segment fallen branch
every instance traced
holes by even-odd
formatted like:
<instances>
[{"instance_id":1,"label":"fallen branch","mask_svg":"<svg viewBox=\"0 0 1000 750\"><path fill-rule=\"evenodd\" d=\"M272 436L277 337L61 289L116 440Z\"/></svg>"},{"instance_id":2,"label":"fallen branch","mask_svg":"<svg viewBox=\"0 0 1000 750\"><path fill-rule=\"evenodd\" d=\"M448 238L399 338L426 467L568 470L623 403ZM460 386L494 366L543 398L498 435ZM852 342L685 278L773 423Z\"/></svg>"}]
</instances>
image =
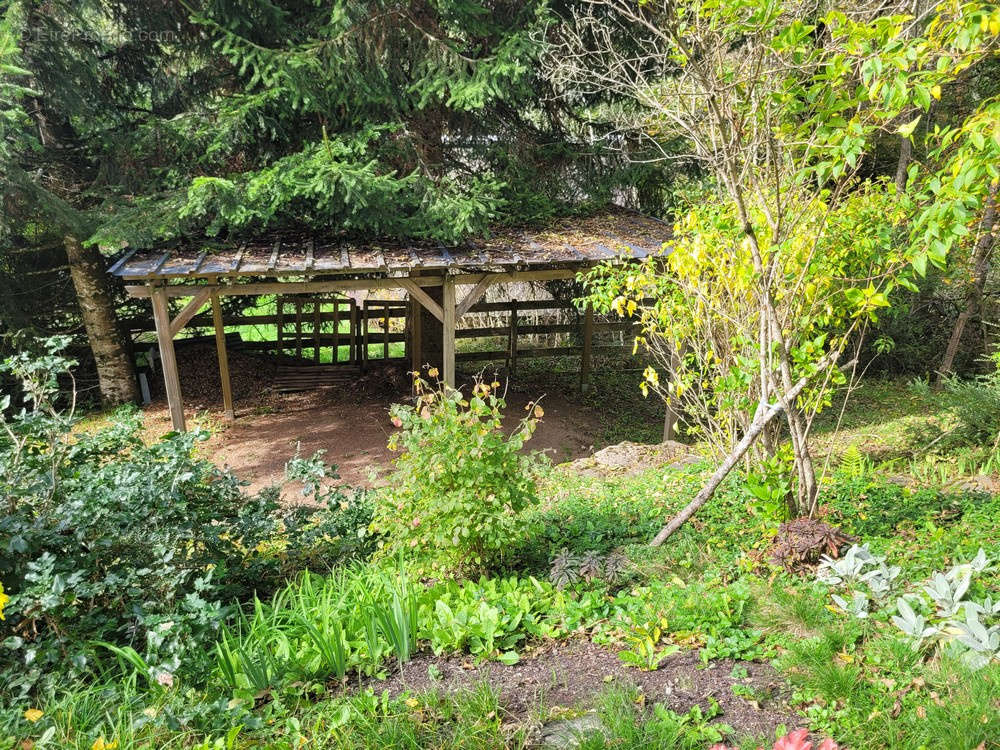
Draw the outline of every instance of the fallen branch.
<instances>
[{"instance_id":1,"label":"fallen branch","mask_svg":"<svg viewBox=\"0 0 1000 750\"><path fill-rule=\"evenodd\" d=\"M683 509L655 536L649 545L655 547L661 545L703 505L711 498L718 487L771 421L785 410L785 405L793 402L809 383L810 377L803 377L798 381L773 404L763 409L758 409L758 413L740 441L720 465L690 503ZM839 351L828 354L818 365L817 371L822 371L834 363L840 355Z\"/></svg>"}]
</instances>

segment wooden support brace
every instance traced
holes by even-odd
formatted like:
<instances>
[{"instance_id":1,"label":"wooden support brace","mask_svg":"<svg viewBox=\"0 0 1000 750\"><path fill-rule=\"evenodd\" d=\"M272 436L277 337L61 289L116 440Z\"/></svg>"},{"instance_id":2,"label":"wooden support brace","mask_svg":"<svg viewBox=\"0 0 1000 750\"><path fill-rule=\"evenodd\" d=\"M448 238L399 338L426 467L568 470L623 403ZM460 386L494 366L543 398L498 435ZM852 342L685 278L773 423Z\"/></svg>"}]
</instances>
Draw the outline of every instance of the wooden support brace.
<instances>
[{"instance_id":1,"label":"wooden support brace","mask_svg":"<svg viewBox=\"0 0 1000 750\"><path fill-rule=\"evenodd\" d=\"M184 416L183 405L176 359L170 327L169 309L167 303L167 296L162 288L153 288L151 295L154 317L166 392L173 429L181 432L186 430Z\"/></svg>"},{"instance_id":2,"label":"wooden support brace","mask_svg":"<svg viewBox=\"0 0 1000 750\"><path fill-rule=\"evenodd\" d=\"M234 409L228 361L226 338L224 328L222 312L219 295L213 292L211 299L218 360L223 398L225 420L234 421Z\"/></svg>"},{"instance_id":3,"label":"wooden support brace","mask_svg":"<svg viewBox=\"0 0 1000 750\"><path fill-rule=\"evenodd\" d=\"M444 313L442 307L434 300L415 282L409 279L399 279L400 285L424 306L436 319L444 323ZM454 282L452 282L452 287L454 290Z\"/></svg>"},{"instance_id":4,"label":"wooden support brace","mask_svg":"<svg viewBox=\"0 0 1000 750\"><path fill-rule=\"evenodd\" d=\"M490 285L494 283L492 274L484 274L469 293L464 297L457 307L456 314L457 318L463 317L482 297Z\"/></svg>"},{"instance_id":5,"label":"wooden support brace","mask_svg":"<svg viewBox=\"0 0 1000 750\"><path fill-rule=\"evenodd\" d=\"M180 331L197 313L208 300L212 290L209 286L197 291L189 302L169 324L169 331L171 338L174 338Z\"/></svg>"}]
</instances>

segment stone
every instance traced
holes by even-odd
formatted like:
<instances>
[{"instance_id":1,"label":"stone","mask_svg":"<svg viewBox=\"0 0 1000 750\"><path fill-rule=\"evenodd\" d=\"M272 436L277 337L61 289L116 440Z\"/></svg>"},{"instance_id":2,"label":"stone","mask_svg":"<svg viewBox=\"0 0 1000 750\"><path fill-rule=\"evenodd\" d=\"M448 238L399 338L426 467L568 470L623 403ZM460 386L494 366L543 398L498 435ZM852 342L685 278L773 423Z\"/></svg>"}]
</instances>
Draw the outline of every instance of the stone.
<instances>
[{"instance_id":1,"label":"stone","mask_svg":"<svg viewBox=\"0 0 1000 750\"><path fill-rule=\"evenodd\" d=\"M562 719L548 723L542 727L539 746L553 750L572 750L579 747L588 737L598 733L606 735L606 730L600 718L595 712L591 711L574 718Z\"/></svg>"}]
</instances>

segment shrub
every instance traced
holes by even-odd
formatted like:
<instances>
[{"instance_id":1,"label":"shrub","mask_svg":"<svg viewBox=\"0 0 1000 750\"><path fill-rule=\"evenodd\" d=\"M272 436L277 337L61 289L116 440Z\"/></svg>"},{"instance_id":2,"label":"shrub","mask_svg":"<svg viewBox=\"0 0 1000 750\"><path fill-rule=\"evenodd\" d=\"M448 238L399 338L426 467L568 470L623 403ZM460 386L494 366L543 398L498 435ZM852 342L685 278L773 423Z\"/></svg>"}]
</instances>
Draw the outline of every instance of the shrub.
<instances>
[{"instance_id":1,"label":"shrub","mask_svg":"<svg viewBox=\"0 0 1000 750\"><path fill-rule=\"evenodd\" d=\"M394 405L390 412L399 431L390 438L389 448L401 451L386 486L379 493L372 527L385 534L380 553L391 557L403 552L422 571L439 575L469 574L492 567L519 528L521 511L537 501L535 479L540 463L539 455L520 453L543 413L538 404L529 404L528 414L509 435L502 428L504 401L495 391L499 384L476 383L468 400L461 392L447 387L429 388L425 381L415 375L416 405Z\"/></svg>"},{"instance_id":2,"label":"shrub","mask_svg":"<svg viewBox=\"0 0 1000 750\"><path fill-rule=\"evenodd\" d=\"M57 377L72 364L60 355L62 339L47 340L41 352L12 356L4 366L22 381L23 407L15 410L8 395L0 399L0 493L5 507L0 519L0 582L5 592L3 656L5 689L19 693L33 689L44 676L55 679L82 672L95 660L94 641L132 647L155 672L197 674L207 662L207 649L190 648L192 643L212 643L233 599L247 599L256 590L275 588L289 566L316 560L315 550L351 554L366 540L358 537L356 523L370 518L357 496L325 489L322 497L333 510L285 511L279 507L275 488L248 498L236 478L195 455L195 444L208 436L203 432L172 434L148 448L140 438L140 418L134 407L115 411L108 427L92 431L75 430L72 410L57 409Z\"/></svg>"},{"instance_id":3,"label":"shrub","mask_svg":"<svg viewBox=\"0 0 1000 750\"><path fill-rule=\"evenodd\" d=\"M5 662L21 662L7 677L7 689L29 689L45 673L83 670L92 656L92 640L134 645L158 669L173 673L180 665L181 646L214 630L230 597L237 592L225 571L237 566L270 529L269 514L241 493L237 480L192 455L201 433L175 434L148 448L139 440L139 421L134 408L116 412L110 427L92 433L72 434L73 414L55 408L56 376L70 364L59 355L61 340L53 340L41 356L16 355L5 364L22 382L25 406L15 413L4 396L5 417L0 413L0 491L6 506L0 521L0 570L10 600L4 611L10 635L4 640Z\"/></svg>"}]
</instances>

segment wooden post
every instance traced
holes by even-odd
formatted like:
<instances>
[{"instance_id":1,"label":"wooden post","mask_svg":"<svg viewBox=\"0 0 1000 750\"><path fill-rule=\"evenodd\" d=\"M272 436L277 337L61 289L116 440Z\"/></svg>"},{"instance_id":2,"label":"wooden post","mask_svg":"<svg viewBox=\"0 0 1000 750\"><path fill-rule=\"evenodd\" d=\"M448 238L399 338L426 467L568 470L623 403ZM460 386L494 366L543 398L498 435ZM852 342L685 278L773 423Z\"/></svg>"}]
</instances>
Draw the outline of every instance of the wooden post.
<instances>
[{"instance_id":1,"label":"wooden post","mask_svg":"<svg viewBox=\"0 0 1000 750\"><path fill-rule=\"evenodd\" d=\"M508 339L508 369L512 377L516 373L517 359L517 344L518 334L517 330L518 322L518 308L517 301L513 300L510 304Z\"/></svg>"},{"instance_id":2,"label":"wooden post","mask_svg":"<svg viewBox=\"0 0 1000 750\"><path fill-rule=\"evenodd\" d=\"M360 361L362 373L366 371L368 359L369 332L368 328L369 316L369 300L366 299L363 305L361 318L362 342Z\"/></svg>"},{"instance_id":3,"label":"wooden post","mask_svg":"<svg viewBox=\"0 0 1000 750\"><path fill-rule=\"evenodd\" d=\"M321 335L322 331L321 308L321 304L319 298L315 298L313 302L314 348L313 358L315 364L319 364L321 353Z\"/></svg>"},{"instance_id":4,"label":"wooden post","mask_svg":"<svg viewBox=\"0 0 1000 750\"><path fill-rule=\"evenodd\" d=\"M348 362L353 365L357 363L357 341L356 337L357 319L357 304L355 299L351 298L349 301L349 321L348 344Z\"/></svg>"},{"instance_id":5,"label":"wooden post","mask_svg":"<svg viewBox=\"0 0 1000 750\"><path fill-rule=\"evenodd\" d=\"M277 354L279 361L284 358L283 341L284 311L284 298L280 295L276 297L277 317L276 325L277 327L276 339L277 345Z\"/></svg>"},{"instance_id":6,"label":"wooden post","mask_svg":"<svg viewBox=\"0 0 1000 750\"><path fill-rule=\"evenodd\" d=\"M383 359L388 360L389 358L389 340L390 318L390 304L386 301L383 308L383 324L384 330L383 353Z\"/></svg>"},{"instance_id":7,"label":"wooden post","mask_svg":"<svg viewBox=\"0 0 1000 750\"><path fill-rule=\"evenodd\" d=\"M170 332L170 318L166 295L162 288L157 287L152 290L151 297L158 343L169 409L174 430L182 432L186 429L176 358L173 342Z\"/></svg>"},{"instance_id":8,"label":"wooden post","mask_svg":"<svg viewBox=\"0 0 1000 750\"><path fill-rule=\"evenodd\" d=\"M584 318L583 337L583 345L581 365L581 392L586 393L590 386L590 375L592 368L592 345L594 321L594 315L592 303L588 303L586 307Z\"/></svg>"},{"instance_id":9,"label":"wooden post","mask_svg":"<svg viewBox=\"0 0 1000 750\"><path fill-rule=\"evenodd\" d=\"M295 307L295 325L296 347L296 358L302 360L302 303L301 299L296 298L294 303Z\"/></svg>"},{"instance_id":10,"label":"wooden post","mask_svg":"<svg viewBox=\"0 0 1000 750\"><path fill-rule=\"evenodd\" d=\"M455 387L455 342L456 320L456 295L454 278L446 276L443 283L442 305L443 317L443 341L442 352L444 381L447 386Z\"/></svg>"},{"instance_id":11,"label":"wooden post","mask_svg":"<svg viewBox=\"0 0 1000 750\"><path fill-rule=\"evenodd\" d=\"M340 300L335 298L333 305L333 314L334 318L333 327L333 343L332 364L337 364L339 360L340 332L339 330L340 324ZM351 348L349 344L348 360L350 355Z\"/></svg>"},{"instance_id":12,"label":"wooden post","mask_svg":"<svg viewBox=\"0 0 1000 750\"><path fill-rule=\"evenodd\" d=\"M219 296L214 292L211 297L218 360L222 390L225 420L234 421L234 411L227 351L227 345Z\"/></svg>"},{"instance_id":13,"label":"wooden post","mask_svg":"<svg viewBox=\"0 0 1000 750\"><path fill-rule=\"evenodd\" d=\"M421 307L420 302L411 296L410 303L410 355L411 371L420 372L422 365L422 344Z\"/></svg>"}]
</instances>

